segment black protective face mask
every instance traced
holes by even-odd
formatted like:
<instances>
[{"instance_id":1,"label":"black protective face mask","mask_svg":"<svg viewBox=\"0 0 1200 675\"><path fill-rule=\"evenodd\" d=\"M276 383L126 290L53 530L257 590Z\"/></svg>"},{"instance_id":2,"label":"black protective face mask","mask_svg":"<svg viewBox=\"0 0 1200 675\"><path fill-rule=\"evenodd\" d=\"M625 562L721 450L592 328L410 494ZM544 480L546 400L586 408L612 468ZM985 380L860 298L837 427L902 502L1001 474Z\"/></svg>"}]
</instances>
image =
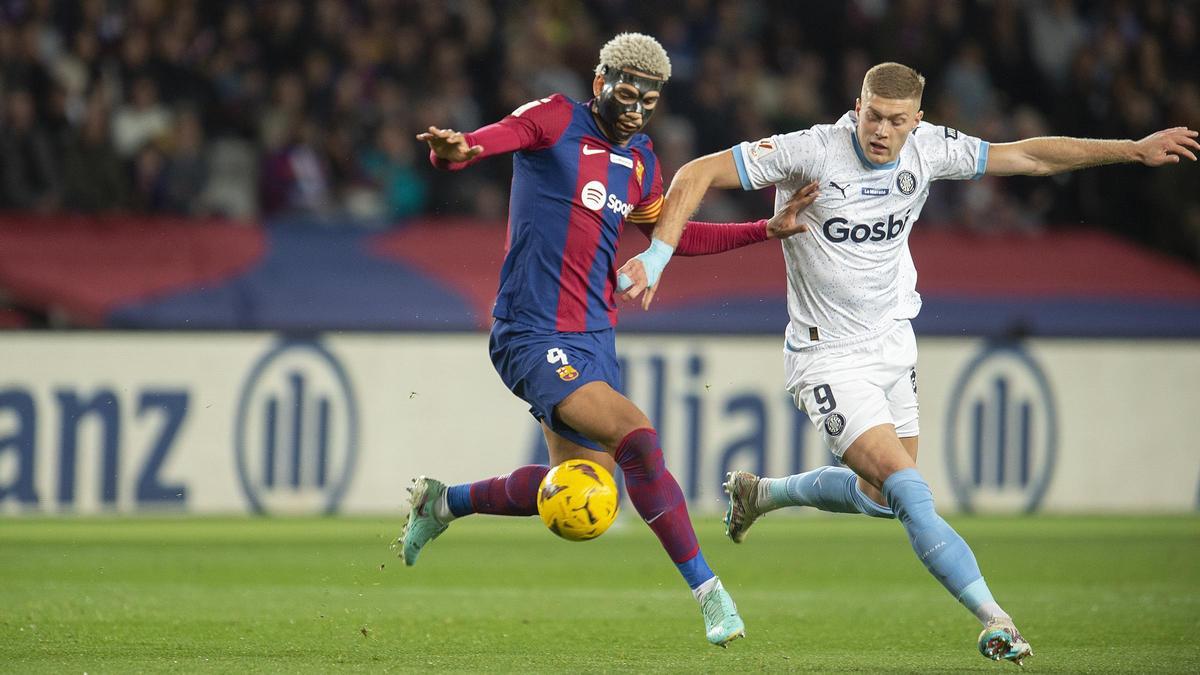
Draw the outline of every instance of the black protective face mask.
<instances>
[{"instance_id":1,"label":"black protective face mask","mask_svg":"<svg viewBox=\"0 0 1200 675\"><path fill-rule=\"evenodd\" d=\"M635 133L646 126L654 110L645 108L643 97L651 91L660 92L665 81L642 77L625 71L605 67L604 83L596 103L597 113L605 128L606 132L612 140L618 143L624 143ZM626 104L616 100L616 86L622 83L630 84L638 90L638 97L636 101ZM639 112L642 122L638 130L625 132L618 125L618 120L622 114Z\"/></svg>"}]
</instances>

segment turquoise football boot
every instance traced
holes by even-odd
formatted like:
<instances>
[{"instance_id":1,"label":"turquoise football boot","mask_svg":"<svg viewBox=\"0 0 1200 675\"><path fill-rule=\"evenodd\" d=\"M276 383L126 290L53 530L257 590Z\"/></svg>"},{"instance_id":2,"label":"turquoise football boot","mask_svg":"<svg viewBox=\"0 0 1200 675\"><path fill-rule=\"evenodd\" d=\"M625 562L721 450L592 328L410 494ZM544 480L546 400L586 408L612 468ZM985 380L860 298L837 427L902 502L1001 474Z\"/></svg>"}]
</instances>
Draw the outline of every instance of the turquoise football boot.
<instances>
[{"instance_id":1,"label":"turquoise football boot","mask_svg":"<svg viewBox=\"0 0 1200 675\"><path fill-rule=\"evenodd\" d=\"M397 540L396 545L400 550L400 557L408 567L414 565L422 548L446 530L448 525L439 521L434 514L434 506L446 491L446 485L435 479L421 476L413 480L413 484L408 488L410 509L401 537Z\"/></svg>"},{"instance_id":2,"label":"turquoise football boot","mask_svg":"<svg viewBox=\"0 0 1200 675\"><path fill-rule=\"evenodd\" d=\"M725 648L729 642L745 636L744 622L740 617L732 599L718 580L714 588L705 594L701 602L701 607L705 622L707 639L710 643Z\"/></svg>"}]
</instances>

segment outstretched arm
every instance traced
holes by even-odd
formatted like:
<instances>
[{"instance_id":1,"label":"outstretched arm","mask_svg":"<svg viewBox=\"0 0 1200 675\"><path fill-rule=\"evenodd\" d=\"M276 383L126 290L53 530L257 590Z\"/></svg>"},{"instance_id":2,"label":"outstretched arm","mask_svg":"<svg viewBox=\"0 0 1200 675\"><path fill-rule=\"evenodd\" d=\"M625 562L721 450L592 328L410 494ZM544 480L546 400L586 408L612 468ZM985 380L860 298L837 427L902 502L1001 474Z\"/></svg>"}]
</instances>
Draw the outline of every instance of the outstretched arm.
<instances>
[{"instance_id":1,"label":"outstretched arm","mask_svg":"<svg viewBox=\"0 0 1200 675\"><path fill-rule=\"evenodd\" d=\"M770 219L739 223L716 223L697 221L687 222L674 255L687 257L721 253L772 239L783 239L808 230L807 224L797 218L798 213L813 203L819 194L817 181L813 181L794 194L780 211ZM627 274L631 272L644 275L639 261L631 266L636 257L621 268L620 273ZM634 223L647 238L653 237L653 223Z\"/></svg>"},{"instance_id":2,"label":"outstretched arm","mask_svg":"<svg viewBox=\"0 0 1200 675\"><path fill-rule=\"evenodd\" d=\"M750 222L726 223L718 223L698 221L687 221L679 242L672 255L688 257L721 253L764 241L769 238L767 231L767 219ZM633 223L648 239L652 239L654 223ZM619 274L626 274L631 262L638 259L632 258L619 270ZM638 273L644 275L638 260Z\"/></svg>"},{"instance_id":3,"label":"outstretched arm","mask_svg":"<svg viewBox=\"0 0 1200 675\"><path fill-rule=\"evenodd\" d=\"M549 147L559 138L571 119L572 105L561 94L523 104L502 120L469 133L430 126L427 131L416 135L416 139L430 145L430 162L437 168L447 170L459 170L487 157L519 150L534 150Z\"/></svg>"},{"instance_id":4,"label":"outstretched arm","mask_svg":"<svg viewBox=\"0 0 1200 675\"><path fill-rule=\"evenodd\" d=\"M454 171L467 167L487 157L514 151L531 143L533 139L532 133L521 126L498 122L469 133L458 132L451 129L441 129L430 126L428 131L417 135L417 140L427 142L430 148L430 161L436 168Z\"/></svg>"},{"instance_id":5,"label":"outstretched arm","mask_svg":"<svg viewBox=\"0 0 1200 675\"><path fill-rule=\"evenodd\" d=\"M1084 139L1065 137L1038 137L1015 142L991 145L985 171L986 175L1025 175L1046 176L1096 166L1119 163L1138 162L1148 166L1160 166L1179 162L1182 156L1195 162L1200 143L1196 140L1198 133L1183 126L1157 132L1137 141Z\"/></svg>"}]
</instances>

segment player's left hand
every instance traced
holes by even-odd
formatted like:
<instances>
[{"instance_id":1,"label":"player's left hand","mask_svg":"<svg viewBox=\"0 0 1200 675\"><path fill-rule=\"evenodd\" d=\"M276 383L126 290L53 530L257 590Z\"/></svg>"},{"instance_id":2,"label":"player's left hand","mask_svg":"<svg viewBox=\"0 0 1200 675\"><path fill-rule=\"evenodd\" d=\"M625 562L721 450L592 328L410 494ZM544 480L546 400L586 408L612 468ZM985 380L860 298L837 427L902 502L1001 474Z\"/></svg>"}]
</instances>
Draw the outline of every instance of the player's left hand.
<instances>
[{"instance_id":1,"label":"player's left hand","mask_svg":"<svg viewBox=\"0 0 1200 675\"><path fill-rule=\"evenodd\" d=\"M1153 167L1176 163L1183 157L1196 161L1196 152L1200 152L1200 144L1197 140L1198 132L1184 127L1176 127L1154 133L1136 142L1138 157L1139 161L1145 165Z\"/></svg>"},{"instance_id":2,"label":"player's left hand","mask_svg":"<svg viewBox=\"0 0 1200 675\"><path fill-rule=\"evenodd\" d=\"M811 205L819 195L819 182L815 180L803 186L790 197L782 210L774 215L767 223L766 227L768 237L774 239L784 239L796 234L808 231L807 223L797 219L798 213Z\"/></svg>"}]
</instances>

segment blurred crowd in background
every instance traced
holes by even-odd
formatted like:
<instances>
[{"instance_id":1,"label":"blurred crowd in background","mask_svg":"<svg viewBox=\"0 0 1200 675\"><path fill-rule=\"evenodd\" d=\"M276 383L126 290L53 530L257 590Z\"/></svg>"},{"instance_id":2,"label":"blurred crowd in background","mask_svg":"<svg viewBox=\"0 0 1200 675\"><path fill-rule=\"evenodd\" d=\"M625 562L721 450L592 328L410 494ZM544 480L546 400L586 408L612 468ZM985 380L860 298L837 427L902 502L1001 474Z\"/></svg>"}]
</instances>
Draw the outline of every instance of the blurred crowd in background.
<instances>
[{"instance_id":1,"label":"blurred crowd in background","mask_svg":"<svg viewBox=\"0 0 1200 675\"><path fill-rule=\"evenodd\" d=\"M897 60L926 74L925 118L995 142L1037 135L1137 138L1170 125L1200 129L1200 2L1176 0L980 0L731 1L518 0L0 0L0 208L44 213L125 211L223 217L259 222L287 216L343 227L391 226L426 214L505 218L511 162L500 158L454 175L434 172L414 134L431 125L467 131L499 119L524 102L558 92L586 101L599 47L617 31L634 30L654 34L668 50L675 71L649 129L668 179L683 162L738 142L833 121L854 105L865 70L879 60ZM1197 262L1200 256L1200 171L1187 164L1163 171L1123 165L1049 179L1015 178L939 185L923 214L923 226L1030 232L1082 223L1101 225ZM714 193L703 206L707 220L743 220L769 216L772 194Z\"/></svg>"}]
</instances>

